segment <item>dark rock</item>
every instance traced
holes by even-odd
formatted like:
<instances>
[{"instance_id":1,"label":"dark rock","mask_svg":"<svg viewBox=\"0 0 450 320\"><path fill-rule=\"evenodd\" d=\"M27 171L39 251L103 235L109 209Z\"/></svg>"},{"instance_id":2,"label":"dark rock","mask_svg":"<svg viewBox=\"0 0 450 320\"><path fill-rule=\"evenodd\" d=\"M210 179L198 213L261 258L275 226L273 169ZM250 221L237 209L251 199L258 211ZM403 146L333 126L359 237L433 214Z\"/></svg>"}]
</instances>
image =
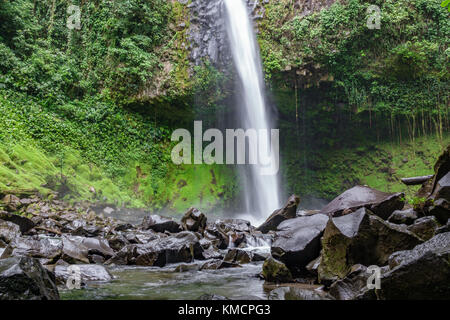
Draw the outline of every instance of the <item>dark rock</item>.
<instances>
[{"instance_id":1,"label":"dark rock","mask_svg":"<svg viewBox=\"0 0 450 320\"><path fill-rule=\"evenodd\" d=\"M426 217L420 218L415 221L414 224L410 225L407 229L418 236L422 239L426 241L434 237L439 226L436 220L433 216L428 216Z\"/></svg>"},{"instance_id":2,"label":"dark rock","mask_svg":"<svg viewBox=\"0 0 450 320\"><path fill-rule=\"evenodd\" d=\"M181 225L185 231L190 231L204 233L206 227L206 223L207 221L206 217L201 211L194 208L190 208L184 215L181 219Z\"/></svg>"},{"instance_id":3,"label":"dark rock","mask_svg":"<svg viewBox=\"0 0 450 320\"><path fill-rule=\"evenodd\" d=\"M42 267L38 260L27 257L21 258L13 258L0 260L0 300L59 300L59 294L55 282L55 275Z\"/></svg>"},{"instance_id":4,"label":"dark rock","mask_svg":"<svg viewBox=\"0 0 450 320\"><path fill-rule=\"evenodd\" d=\"M16 214L5 212L0 211L0 220L8 221L18 225L22 233L26 233L27 232L31 229L35 227L35 225L31 220L27 218Z\"/></svg>"},{"instance_id":5,"label":"dark rock","mask_svg":"<svg viewBox=\"0 0 450 320\"><path fill-rule=\"evenodd\" d=\"M367 284L368 280L372 273L368 272L367 268L362 265L353 265L348 274L344 279L336 281L330 286L329 293L331 296L338 300L376 300L376 296L375 289L368 290Z\"/></svg>"},{"instance_id":6,"label":"dark rock","mask_svg":"<svg viewBox=\"0 0 450 320\"><path fill-rule=\"evenodd\" d=\"M446 300L450 295L450 233L443 233L437 235L428 241L408 251L395 252L389 259L389 265L391 269L387 272L382 274L381 281L381 289L378 294L381 299L395 300L408 299Z\"/></svg>"},{"instance_id":7,"label":"dark rock","mask_svg":"<svg viewBox=\"0 0 450 320\"><path fill-rule=\"evenodd\" d=\"M238 264L225 261L217 260L213 260L207 262L201 266L200 270L217 270L227 268L238 268L242 267Z\"/></svg>"},{"instance_id":8,"label":"dark rock","mask_svg":"<svg viewBox=\"0 0 450 320\"><path fill-rule=\"evenodd\" d=\"M85 246L88 250L88 254L92 255L95 254L103 256L104 258L108 258L112 257L115 253L109 245L108 241L104 239L96 238L73 237L70 237L71 240L80 243Z\"/></svg>"},{"instance_id":9,"label":"dark rock","mask_svg":"<svg viewBox=\"0 0 450 320\"><path fill-rule=\"evenodd\" d=\"M296 216L297 207L300 202L300 198L296 195L292 195L288 200L287 204L282 208L274 211L270 217L256 230L266 233L272 230L276 230L279 224L286 220L295 218Z\"/></svg>"},{"instance_id":10,"label":"dark rock","mask_svg":"<svg viewBox=\"0 0 450 320\"><path fill-rule=\"evenodd\" d=\"M155 231L158 232L163 233L167 231L171 233L176 233L181 231L182 229L179 223L173 219L171 218L164 217L157 215L150 215L145 217L141 225L142 229L146 230L150 229Z\"/></svg>"},{"instance_id":11,"label":"dark rock","mask_svg":"<svg viewBox=\"0 0 450 320\"><path fill-rule=\"evenodd\" d=\"M264 261L262 272L262 275L265 280L269 282L282 283L288 283L293 281L293 277L286 265L279 261L271 257Z\"/></svg>"},{"instance_id":12,"label":"dark rock","mask_svg":"<svg viewBox=\"0 0 450 320\"><path fill-rule=\"evenodd\" d=\"M318 269L319 277L320 282L326 284L339 279L343 279L350 271L352 266L357 264L382 266L386 264L389 257L393 252L400 250L410 249L421 242L422 240L407 230L405 225L397 225L389 223L374 215L369 213L368 209L362 208L355 212L344 216L330 219L326 227L322 240L322 260Z\"/></svg>"},{"instance_id":13,"label":"dark rock","mask_svg":"<svg viewBox=\"0 0 450 320\"><path fill-rule=\"evenodd\" d=\"M319 257L313 260L309 263L307 264L306 269L308 272L316 277L318 274L318 270L321 260L321 256L319 256Z\"/></svg>"},{"instance_id":14,"label":"dark rock","mask_svg":"<svg viewBox=\"0 0 450 320\"><path fill-rule=\"evenodd\" d=\"M346 191L329 203L326 207L321 210L321 213L335 217L343 215L344 211L347 213L355 211L363 207L370 209L373 213L386 220L396 210L401 210L403 207L405 202L403 193L386 193L364 186L355 186L355 187Z\"/></svg>"},{"instance_id":15,"label":"dark rock","mask_svg":"<svg viewBox=\"0 0 450 320\"><path fill-rule=\"evenodd\" d=\"M196 235L193 232L181 232L169 237L155 240L143 245L128 245L121 250L110 259L107 262L107 264L117 264L149 266L155 266L162 267L170 263L189 263L196 259L204 259L202 254L203 250Z\"/></svg>"},{"instance_id":16,"label":"dark rock","mask_svg":"<svg viewBox=\"0 0 450 320\"><path fill-rule=\"evenodd\" d=\"M415 220L419 218L419 214L415 210L411 208L412 209L402 210L397 210L392 213L388 220L389 222L397 224L404 224L409 225L413 224Z\"/></svg>"},{"instance_id":17,"label":"dark rock","mask_svg":"<svg viewBox=\"0 0 450 320\"><path fill-rule=\"evenodd\" d=\"M437 234L443 233L450 232L450 218L447 222L447 224L441 227L436 230L436 234Z\"/></svg>"},{"instance_id":18,"label":"dark rock","mask_svg":"<svg viewBox=\"0 0 450 320\"><path fill-rule=\"evenodd\" d=\"M56 240L45 238L41 239L32 237L16 237L9 245L7 249L3 254L3 256L14 257L31 257L41 259L47 259L49 263L55 262L59 259L62 254L62 243L60 240Z\"/></svg>"},{"instance_id":19,"label":"dark rock","mask_svg":"<svg viewBox=\"0 0 450 320\"><path fill-rule=\"evenodd\" d=\"M212 294L205 294L201 296L196 300L208 300L212 301L215 300L219 301L226 300L232 300L228 298L223 296Z\"/></svg>"},{"instance_id":20,"label":"dark rock","mask_svg":"<svg viewBox=\"0 0 450 320\"><path fill-rule=\"evenodd\" d=\"M445 224L450 218L450 201L448 201L444 199L439 199L434 201L432 206L428 208L428 210L429 214L435 216L438 221L442 224Z\"/></svg>"},{"instance_id":21,"label":"dark rock","mask_svg":"<svg viewBox=\"0 0 450 320\"><path fill-rule=\"evenodd\" d=\"M274 258L284 263L294 273L301 272L309 262L320 254L320 239L329 219L326 215L321 214L317 214L312 216L305 216L287 220L280 224L271 248L271 253Z\"/></svg>"},{"instance_id":22,"label":"dark rock","mask_svg":"<svg viewBox=\"0 0 450 320\"><path fill-rule=\"evenodd\" d=\"M21 201L20 200L17 196L10 194L6 194L2 200L2 201L5 205L7 210L11 212L14 212L18 210L22 205Z\"/></svg>"},{"instance_id":23,"label":"dark rock","mask_svg":"<svg viewBox=\"0 0 450 320\"><path fill-rule=\"evenodd\" d=\"M88 282L96 281L103 282L111 281L113 278L109 271L103 266L94 264L79 264L75 265L64 266L60 265L55 266L55 271L56 280L58 285L66 285L69 277L78 276L79 274L80 285L83 286Z\"/></svg>"},{"instance_id":24,"label":"dark rock","mask_svg":"<svg viewBox=\"0 0 450 320\"><path fill-rule=\"evenodd\" d=\"M175 269L174 272L185 272L196 271L200 270L200 266L196 264L180 264L182 265L178 265Z\"/></svg>"},{"instance_id":25,"label":"dark rock","mask_svg":"<svg viewBox=\"0 0 450 320\"><path fill-rule=\"evenodd\" d=\"M121 223L123 224L116 225L114 228L115 231L124 231L132 229L134 229L134 226L129 223Z\"/></svg>"},{"instance_id":26,"label":"dark rock","mask_svg":"<svg viewBox=\"0 0 450 320\"><path fill-rule=\"evenodd\" d=\"M332 300L332 298L326 293L322 291L313 289L305 288L290 286L283 286L285 287L280 287L270 291L268 298L270 300L308 300L306 301L315 300Z\"/></svg>"},{"instance_id":27,"label":"dark rock","mask_svg":"<svg viewBox=\"0 0 450 320\"><path fill-rule=\"evenodd\" d=\"M230 249L225 256L223 260L226 262L240 264L246 264L252 262L260 261L264 261L265 259L264 257L256 253L239 249Z\"/></svg>"},{"instance_id":28,"label":"dark rock","mask_svg":"<svg viewBox=\"0 0 450 320\"><path fill-rule=\"evenodd\" d=\"M95 254L88 256L89 262L95 264L99 264L101 265L105 263L105 258L103 256Z\"/></svg>"},{"instance_id":29,"label":"dark rock","mask_svg":"<svg viewBox=\"0 0 450 320\"><path fill-rule=\"evenodd\" d=\"M444 199L448 201L450 201L450 171L449 171L437 182L434 188L434 190L431 196L434 199Z\"/></svg>"},{"instance_id":30,"label":"dark rock","mask_svg":"<svg viewBox=\"0 0 450 320\"><path fill-rule=\"evenodd\" d=\"M124 247L130 243L123 235L119 234L120 235L116 235L108 239L109 246L114 250L117 251L119 251Z\"/></svg>"},{"instance_id":31,"label":"dark rock","mask_svg":"<svg viewBox=\"0 0 450 320\"><path fill-rule=\"evenodd\" d=\"M21 235L19 226L11 222L0 220L0 240L4 241L7 244L17 237Z\"/></svg>"},{"instance_id":32,"label":"dark rock","mask_svg":"<svg viewBox=\"0 0 450 320\"><path fill-rule=\"evenodd\" d=\"M88 254L88 249L82 242L83 237L71 237L63 236L62 241L63 239L63 252L62 259L71 264L83 263L87 264L89 263Z\"/></svg>"}]
</instances>

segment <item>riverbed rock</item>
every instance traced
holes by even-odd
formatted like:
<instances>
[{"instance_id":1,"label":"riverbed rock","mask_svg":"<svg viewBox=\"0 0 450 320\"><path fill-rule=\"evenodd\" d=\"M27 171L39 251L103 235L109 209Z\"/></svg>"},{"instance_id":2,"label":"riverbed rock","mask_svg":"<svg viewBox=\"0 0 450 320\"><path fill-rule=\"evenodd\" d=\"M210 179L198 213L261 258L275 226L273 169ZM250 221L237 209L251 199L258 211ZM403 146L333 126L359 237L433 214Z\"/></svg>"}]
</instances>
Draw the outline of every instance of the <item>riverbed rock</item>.
<instances>
[{"instance_id":1,"label":"riverbed rock","mask_svg":"<svg viewBox=\"0 0 450 320\"><path fill-rule=\"evenodd\" d=\"M346 213L353 212L363 207L371 210L375 214L385 220L387 220L395 210L401 210L403 207L405 202L403 193L386 193L364 186L356 186L341 194L329 203L326 207L321 210L321 213L334 217L338 217Z\"/></svg>"},{"instance_id":2,"label":"riverbed rock","mask_svg":"<svg viewBox=\"0 0 450 320\"><path fill-rule=\"evenodd\" d=\"M0 240L4 241L7 244L11 242L12 240L21 235L19 226L15 224L8 221L6 221L0 220Z\"/></svg>"},{"instance_id":3,"label":"riverbed rock","mask_svg":"<svg viewBox=\"0 0 450 320\"><path fill-rule=\"evenodd\" d=\"M164 217L157 215L149 215L145 217L144 218L144 219L141 226L143 230L149 230L149 229L153 230L157 232L163 233L167 231L171 233L176 233L181 231L182 229L181 225L176 221L172 218Z\"/></svg>"},{"instance_id":4,"label":"riverbed rock","mask_svg":"<svg viewBox=\"0 0 450 320\"><path fill-rule=\"evenodd\" d=\"M319 256L321 248L320 239L329 219L326 215L321 214L317 214L312 216L305 216L287 220L283 222L278 226L274 241L271 247L271 253L274 258L286 264L290 271L294 273L302 272L305 266L312 260Z\"/></svg>"},{"instance_id":5,"label":"riverbed rock","mask_svg":"<svg viewBox=\"0 0 450 320\"><path fill-rule=\"evenodd\" d=\"M447 299L450 295L450 232L437 235L426 242L417 246L411 250L393 253L389 260L390 271L382 274L381 281L381 289L378 294L381 299L395 300L406 299L429 299L436 300Z\"/></svg>"},{"instance_id":6,"label":"riverbed rock","mask_svg":"<svg viewBox=\"0 0 450 320\"><path fill-rule=\"evenodd\" d=\"M239 249L230 249L225 256L223 260L226 262L240 264L246 264L251 262L264 261L265 257L253 252Z\"/></svg>"},{"instance_id":7,"label":"riverbed rock","mask_svg":"<svg viewBox=\"0 0 450 320\"><path fill-rule=\"evenodd\" d=\"M180 263L182 262L189 263L196 259L202 260L204 258L202 254L203 250L200 244L199 240L195 234L191 232L183 231L172 236L160 239L154 240L146 244L138 245L127 245L106 262L108 264L131 265L150 266L155 266L162 267L170 263Z\"/></svg>"},{"instance_id":8,"label":"riverbed rock","mask_svg":"<svg viewBox=\"0 0 450 320\"><path fill-rule=\"evenodd\" d=\"M94 281L105 282L111 281L113 278L111 274L108 269L101 265L91 264L79 264L75 265L70 265L66 266L60 265L55 266L54 272L56 279L56 283L59 285L65 285L70 277L79 276L80 284L82 286L86 285L86 283Z\"/></svg>"},{"instance_id":9,"label":"riverbed rock","mask_svg":"<svg viewBox=\"0 0 450 320\"><path fill-rule=\"evenodd\" d=\"M12 194L6 194L2 200L5 206L7 211L13 212L17 211L22 205L22 204L19 198L16 196Z\"/></svg>"},{"instance_id":10,"label":"riverbed rock","mask_svg":"<svg viewBox=\"0 0 450 320\"><path fill-rule=\"evenodd\" d=\"M201 266L200 270L216 270L228 268L241 268L242 266L236 263L229 262L221 260L212 260L207 262Z\"/></svg>"},{"instance_id":11,"label":"riverbed rock","mask_svg":"<svg viewBox=\"0 0 450 320\"><path fill-rule=\"evenodd\" d=\"M282 208L274 211L270 217L260 226L256 230L266 233L270 231L275 230L282 222L286 220L295 218L296 216L297 207L300 202L300 198L296 195L292 195L288 200L287 204Z\"/></svg>"},{"instance_id":12,"label":"riverbed rock","mask_svg":"<svg viewBox=\"0 0 450 320\"><path fill-rule=\"evenodd\" d=\"M435 216L438 221L442 224L445 224L450 218L450 202L445 199L438 199L434 201L432 206L428 208L428 213L433 216Z\"/></svg>"},{"instance_id":13,"label":"riverbed rock","mask_svg":"<svg viewBox=\"0 0 450 320\"><path fill-rule=\"evenodd\" d=\"M403 210L398 210L394 211L388 219L389 222L397 224L404 224L409 225L413 224L415 220L419 218L419 213L412 208L409 209Z\"/></svg>"},{"instance_id":14,"label":"riverbed rock","mask_svg":"<svg viewBox=\"0 0 450 320\"><path fill-rule=\"evenodd\" d=\"M71 264L75 264L80 263L89 264L88 253L89 255L88 249L82 242L83 237L67 236L62 237L63 246L63 250L62 259L67 262Z\"/></svg>"},{"instance_id":15,"label":"riverbed rock","mask_svg":"<svg viewBox=\"0 0 450 320\"><path fill-rule=\"evenodd\" d=\"M59 294L55 282L55 278L54 274L42 267L42 266L37 259L26 257L20 258L12 258L0 260L0 300L59 300Z\"/></svg>"},{"instance_id":16,"label":"riverbed rock","mask_svg":"<svg viewBox=\"0 0 450 320\"><path fill-rule=\"evenodd\" d=\"M2 257L30 257L40 259L45 259L49 263L54 263L61 257L62 253L62 243L60 240L56 240L47 238L31 237L16 237L9 245L5 250Z\"/></svg>"},{"instance_id":17,"label":"riverbed rock","mask_svg":"<svg viewBox=\"0 0 450 320\"><path fill-rule=\"evenodd\" d=\"M329 294L337 300L377 300L376 296L375 289L368 289L367 284L369 277L373 274L364 266L359 264L351 267L351 268L348 274L344 279L336 281L331 285L329 290Z\"/></svg>"},{"instance_id":18,"label":"riverbed rock","mask_svg":"<svg viewBox=\"0 0 450 320\"><path fill-rule=\"evenodd\" d=\"M353 265L360 264L368 266L373 265L384 266L387 262L389 257L393 252L401 250L410 249L423 241L405 228L405 225L397 225L389 223L377 216L372 214L366 208L362 208L348 215L329 219L322 240L322 250L321 254L322 260L318 269L319 281L322 283L328 284L335 280L342 279L349 273Z\"/></svg>"},{"instance_id":19,"label":"riverbed rock","mask_svg":"<svg viewBox=\"0 0 450 320\"><path fill-rule=\"evenodd\" d=\"M266 259L263 265L262 275L265 280L269 282L280 283L288 283L293 281L293 277L291 273L284 263L275 259L272 257Z\"/></svg>"},{"instance_id":20,"label":"riverbed rock","mask_svg":"<svg viewBox=\"0 0 450 320\"><path fill-rule=\"evenodd\" d=\"M25 217L12 213L1 211L0 212L0 220L8 221L13 223L19 226L21 233L25 233L34 228L35 224L29 219Z\"/></svg>"},{"instance_id":21,"label":"riverbed rock","mask_svg":"<svg viewBox=\"0 0 450 320\"><path fill-rule=\"evenodd\" d=\"M204 233L205 227L206 229L207 220L206 216L200 211L199 210L194 208L190 208L184 215L182 219L181 218L181 223L183 230Z\"/></svg>"},{"instance_id":22,"label":"riverbed rock","mask_svg":"<svg viewBox=\"0 0 450 320\"><path fill-rule=\"evenodd\" d=\"M292 286L284 286L277 288L270 291L268 296L268 300L300 300L304 301L305 300L309 301L324 300L333 300L331 296L324 292L316 289L305 288Z\"/></svg>"},{"instance_id":23,"label":"riverbed rock","mask_svg":"<svg viewBox=\"0 0 450 320\"><path fill-rule=\"evenodd\" d=\"M437 221L434 216L427 216L417 219L412 225L408 226L407 230L408 230L420 237L422 239L426 241L432 238L436 234L437 230L439 227L439 225Z\"/></svg>"}]
</instances>

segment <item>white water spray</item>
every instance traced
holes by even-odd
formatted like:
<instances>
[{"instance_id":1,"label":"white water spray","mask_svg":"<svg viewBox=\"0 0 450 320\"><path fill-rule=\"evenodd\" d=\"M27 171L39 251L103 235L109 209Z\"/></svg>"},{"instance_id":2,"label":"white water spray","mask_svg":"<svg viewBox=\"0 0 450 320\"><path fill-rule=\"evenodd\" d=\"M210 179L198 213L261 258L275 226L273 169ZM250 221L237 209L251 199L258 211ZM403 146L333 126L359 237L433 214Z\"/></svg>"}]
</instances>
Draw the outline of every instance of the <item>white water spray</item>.
<instances>
[{"instance_id":1,"label":"white water spray","mask_svg":"<svg viewBox=\"0 0 450 320\"><path fill-rule=\"evenodd\" d=\"M238 112L237 118L241 121L245 129L264 129L270 132L269 114L266 108L263 79L259 50L254 34L254 30L245 0L224 0L228 36L233 58L242 88L243 100ZM277 175L261 175L262 164L246 165L242 173L244 185L244 196L247 212L251 217L252 223L260 223L274 211L280 207L279 192L279 183ZM269 137L264 141L260 141L263 145L263 150L270 150ZM256 156L258 147L249 145L249 152ZM278 158L270 151L271 163L273 167Z\"/></svg>"}]
</instances>

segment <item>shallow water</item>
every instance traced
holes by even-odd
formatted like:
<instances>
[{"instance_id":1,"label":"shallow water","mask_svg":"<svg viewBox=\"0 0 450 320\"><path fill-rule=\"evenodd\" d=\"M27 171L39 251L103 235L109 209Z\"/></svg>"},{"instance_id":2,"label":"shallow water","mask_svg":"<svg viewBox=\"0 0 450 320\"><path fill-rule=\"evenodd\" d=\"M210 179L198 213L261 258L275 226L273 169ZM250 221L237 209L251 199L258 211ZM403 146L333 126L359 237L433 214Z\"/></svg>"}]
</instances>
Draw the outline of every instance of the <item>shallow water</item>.
<instances>
[{"instance_id":1,"label":"shallow water","mask_svg":"<svg viewBox=\"0 0 450 320\"><path fill-rule=\"evenodd\" d=\"M262 271L262 263L246 264L243 268L235 268L214 270L175 272L176 265L163 268L143 267L116 267L109 270L117 278L109 283L89 283L86 288L78 290L60 290L61 299L80 300L126 300L130 299L139 300L179 300L190 299L195 300L204 294L214 294L223 296L233 299L249 299L253 297L268 299L268 293L263 290L264 281L256 277Z\"/></svg>"}]
</instances>

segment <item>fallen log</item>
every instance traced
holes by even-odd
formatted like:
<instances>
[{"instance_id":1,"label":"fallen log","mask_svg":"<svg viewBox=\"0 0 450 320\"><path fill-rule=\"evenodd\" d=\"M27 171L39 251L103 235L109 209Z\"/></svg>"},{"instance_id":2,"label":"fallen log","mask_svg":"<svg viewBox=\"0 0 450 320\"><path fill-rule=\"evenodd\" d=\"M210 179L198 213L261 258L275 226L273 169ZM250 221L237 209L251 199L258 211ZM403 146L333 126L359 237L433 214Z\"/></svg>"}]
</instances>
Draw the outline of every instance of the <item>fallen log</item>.
<instances>
[{"instance_id":1,"label":"fallen log","mask_svg":"<svg viewBox=\"0 0 450 320\"><path fill-rule=\"evenodd\" d=\"M413 185L418 185L422 184L432 178L433 178L434 175L429 175L427 176L413 177L409 178L405 178L401 179L401 182L408 186Z\"/></svg>"}]
</instances>

